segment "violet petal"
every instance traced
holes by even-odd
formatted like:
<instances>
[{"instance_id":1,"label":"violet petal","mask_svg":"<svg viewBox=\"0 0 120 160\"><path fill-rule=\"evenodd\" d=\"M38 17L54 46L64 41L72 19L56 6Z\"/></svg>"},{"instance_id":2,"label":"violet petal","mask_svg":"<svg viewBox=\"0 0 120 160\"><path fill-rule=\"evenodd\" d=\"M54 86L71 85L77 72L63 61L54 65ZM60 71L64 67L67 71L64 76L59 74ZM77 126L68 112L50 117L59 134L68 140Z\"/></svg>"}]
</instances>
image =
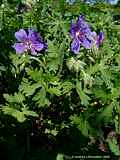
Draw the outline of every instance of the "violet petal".
<instances>
[{"instance_id":1,"label":"violet petal","mask_svg":"<svg viewBox=\"0 0 120 160\"><path fill-rule=\"evenodd\" d=\"M42 43L36 43L32 45L33 47L36 51L40 51L44 48L44 44Z\"/></svg>"},{"instance_id":2,"label":"violet petal","mask_svg":"<svg viewBox=\"0 0 120 160\"><path fill-rule=\"evenodd\" d=\"M104 32L100 32L97 38L96 45L98 48L99 46L103 41L104 39Z\"/></svg>"},{"instance_id":3,"label":"violet petal","mask_svg":"<svg viewBox=\"0 0 120 160\"><path fill-rule=\"evenodd\" d=\"M71 28L70 33L71 31L71 35L74 39L76 36L76 32L80 31L79 30L78 25L77 24L72 22L71 24Z\"/></svg>"},{"instance_id":4,"label":"violet petal","mask_svg":"<svg viewBox=\"0 0 120 160\"><path fill-rule=\"evenodd\" d=\"M38 33L33 29L29 28L28 31L28 35L29 41L30 39L33 43L38 41L39 43L40 41L40 37Z\"/></svg>"},{"instance_id":5,"label":"violet petal","mask_svg":"<svg viewBox=\"0 0 120 160\"><path fill-rule=\"evenodd\" d=\"M78 54L80 49L80 41L78 39L74 39L71 45L71 50L76 54Z\"/></svg>"},{"instance_id":6,"label":"violet petal","mask_svg":"<svg viewBox=\"0 0 120 160\"><path fill-rule=\"evenodd\" d=\"M27 35L24 29L21 29L15 33L15 35L16 39L20 42L27 40Z\"/></svg>"},{"instance_id":7,"label":"violet petal","mask_svg":"<svg viewBox=\"0 0 120 160\"><path fill-rule=\"evenodd\" d=\"M36 53L35 48L32 47L30 50L31 50L31 55L37 55L37 51Z\"/></svg>"},{"instance_id":8,"label":"violet petal","mask_svg":"<svg viewBox=\"0 0 120 160\"><path fill-rule=\"evenodd\" d=\"M27 46L22 43L15 43L13 47L15 48L16 52L16 53L20 54L24 53L27 49Z\"/></svg>"},{"instance_id":9,"label":"violet petal","mask_svg":"<svg viewBox=\"0 0 120 160\"><path fill-rule=\"evenodd\" d=\"M81 41L82 46L86 48L86 49L90 49L92 46L92 41L88 40L89 39L84 38L82 42Z\"/></svg>"}]
</instances>

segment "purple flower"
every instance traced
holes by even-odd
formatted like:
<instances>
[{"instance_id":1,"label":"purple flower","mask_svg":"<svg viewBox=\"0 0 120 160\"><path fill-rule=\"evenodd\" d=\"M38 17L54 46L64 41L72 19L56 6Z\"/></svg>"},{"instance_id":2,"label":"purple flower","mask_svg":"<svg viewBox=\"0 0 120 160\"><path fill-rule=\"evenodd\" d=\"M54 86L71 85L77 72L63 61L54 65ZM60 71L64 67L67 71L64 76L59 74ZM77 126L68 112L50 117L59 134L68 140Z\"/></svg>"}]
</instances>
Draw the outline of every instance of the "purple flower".
<instances>
[{"instance_id":1,"label":"purple flower","mask_svg":"<svg viewBox=\"0 0 120 160\"><path fill-rule=\"evenodd\" d=\"M44 43L38 33L33 29L30 29L29 27L28 31L28 35L27 32L23 29L21 29L15 33L15 36L18 41L18 42L14 44L13 48L15 48L16 52L16 53L21 54L23 54L25 52L30 51L32 55L37 55L37 52L39 52L44 49L46 48L46 44Z\"/></svg>"},{"instance_id":2,"label":"purple flower","mask_svg":"<svg viewBox=\"0 0 120 160\"><path fill-rule=\"evenodd\" d=\"M104 32L100 32L96 39L96 46L99 47L99 45L103 42L104 38Z\"/></svg>"},{"instance_id":3,"label":"purple flower","mask_svg":"<svg viewBox=\"0 0 120 160\"><path fill-rule=\"evenodd\" d=\"M96 34L96 32L92 32L93 40L94 45L95 44L98 49L100 45L103 41L104 39L104 32L100 31L99 35Z\"/></svg>"},{"instance_id":4,"label":"purple flower","mask_svg":"<svg viewBox=\"0 0 120 160\"><path fill-rule=\"evenodd\" d=\"M75 23L71 23L71 35L73 39L73 41L71 45L71 50L76 54L78 54L80 49L80 45L81 45L87 49L90 49L92 45L92 41L90 37L91 33L90 27L89 26L85 21L84 17L83 16L79 16L77 22Z\"/></svg>"},{"instance_id":5,"label":"purple flower","mask_svg":"<svg viewBox=\"0 0 120 160\"><path fill-rule=\"evenodd\" d=\"M71 45L71 50L76 54L78 54L80 50L80 46L82 45L83 47L87 49L91 49L94 43L96 44L96 47L100 47L99 46L102 42L104 38L104 36L103 32L99 32L101 33L97 36L96 32L92 32L89 25L88 24L85 20L84 16L81 16L81 14L78 18L77 22L75 23L71 23L71 36L73 39L73 41Z\"/></svg>"}]
</instances>

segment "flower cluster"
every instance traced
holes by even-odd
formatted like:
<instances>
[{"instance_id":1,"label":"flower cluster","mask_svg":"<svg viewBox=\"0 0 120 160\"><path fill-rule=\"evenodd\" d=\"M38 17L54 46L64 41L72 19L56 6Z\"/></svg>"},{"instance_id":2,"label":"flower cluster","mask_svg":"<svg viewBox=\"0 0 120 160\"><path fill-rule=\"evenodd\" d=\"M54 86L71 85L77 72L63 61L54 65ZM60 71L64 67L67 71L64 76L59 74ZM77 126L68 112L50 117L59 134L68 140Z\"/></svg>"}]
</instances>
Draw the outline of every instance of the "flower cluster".
<instances>
[{"instance_id":1,"label":"flower cluster","mask_svg":"<svg viewBox=\"0 0 120 160\"><path fill-rule=\"evenodd\" d=\"M96 32L92 32L90 27L86 21L85 20L84 16L80 15L78 18L77 22L75 23L72 22L71 25L71 36L73 39L73 41L71 45L71 50L76 54L78 54L80 50L80 46L82 46L87 49L91 49L94 45L98 48L101 43L103 42L104 38L104 33L102 32L100 32L98 36ZM15 46L13 46L18 54L22 54L25 52L29 52L33 55L38 55L36 54L42 50L47 48L47 44L45 44L42 40L42 39L37 32L33 29L29 28L27 31L27 32L23 29L21 29L15 33L15 36L18 42L13 45Z\"/></svg>"},{"instance_id":2,"label":"flower cluster","mask_svg":"<svg viewBox=\"0 0 120 160\"><path fill-rule=\"evenodd\" d=\"M30 29L29 27L28 31L28 35L27 33L24 29L20 29L19 31L15 33L15 36L18 41L18 42L13 45L15 46L13 46L18 54L24 54L22 53L30 51L32 55L37 55L37 52L39 52L47 47L47 46L42 40L38 33L33 29Z\"/></svg>"},{"instance_id":3,"label":"flower cluster","mask_svg":"<svg viewBox=\"0 0 120 160\"><path fill-rule=\"evenodd\" d=\"M100 32L98 36L96 33L97 32L92 32L90 27L86 21L85 20L84 16L80 15L78 18L77 22L75 23L72 22L71 25L71 36L73 39L73 41L71 45L71 50L76 54L78 54L80 50L80 46L82 45L83 47L87 49L90 49L94 46L92 45L96 45L97 49L99 46L103 41L104 37L104 33L102 32Z\"/></svg>"}]
</instances>

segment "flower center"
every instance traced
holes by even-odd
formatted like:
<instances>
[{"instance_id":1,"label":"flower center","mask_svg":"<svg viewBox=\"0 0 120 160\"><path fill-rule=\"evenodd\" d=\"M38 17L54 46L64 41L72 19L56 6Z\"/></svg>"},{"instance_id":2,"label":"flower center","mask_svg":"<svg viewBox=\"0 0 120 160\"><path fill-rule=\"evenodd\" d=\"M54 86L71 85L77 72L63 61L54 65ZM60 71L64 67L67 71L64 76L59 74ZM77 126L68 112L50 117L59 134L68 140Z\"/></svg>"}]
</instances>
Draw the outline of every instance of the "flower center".
<instances>
[{"instance_id":1,"label":"flower center","mask_svg":"<svg viewBox=\"0 0 120 160\"><path fill-rule=\"evenodd\" d=\"M78 38L80 34L79 30L77 33L76 31L76 35Z\"/></svg>"},{"instance_id":2,"label":"flower center","mask_svg":"<svg viewBox=\"0 0 120 160\"><path fill-rule=\"evenodd\" d=\"M29 49L33 48L32 47L32 42L29 40L25 42L25 44L28 48Z\"/></svg>"},{"instance_id":3,"label":"flower center","mask_svg":"<svg viewBox=\"0 0 120 160\"><path fill-rule=\"evenodd\" d=\"M76 37L80 39L84 39L85 36L83 35L85 34L79 31L76 32Z\"/></svg>"}]
</instances>

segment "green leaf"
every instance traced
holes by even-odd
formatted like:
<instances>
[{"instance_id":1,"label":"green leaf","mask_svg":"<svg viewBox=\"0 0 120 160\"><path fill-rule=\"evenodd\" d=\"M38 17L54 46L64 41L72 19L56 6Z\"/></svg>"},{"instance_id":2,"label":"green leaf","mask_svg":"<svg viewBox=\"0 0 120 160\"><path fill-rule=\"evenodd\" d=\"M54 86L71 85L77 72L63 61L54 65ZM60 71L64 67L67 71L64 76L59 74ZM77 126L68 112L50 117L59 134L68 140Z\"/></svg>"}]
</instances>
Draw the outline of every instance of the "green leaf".
<instances>
[{"instance_id":1,"label":"green leaf","mask_svg":"<svg viewBox=\"0 0 120 160\"><path fill-rule=\"evenodd\" d=\"M59 56L59 49L56 44L55 46L54 43L52 41L48 40L48 57L51 58L58 58Z\"/></svg>"},{"instance_id":2,"label":"green leaf","mask_svg":"<svg viewBox=\"0 0 120 160\"><path fill-rule=\"evenodd\" d=\"M108 88L112 88L113 87L113 83L111 81L113 78L112 74L110 73L111 72L101 68L101 74L102 72L101 76L103 80Z\"/></svg>"},{"instance_id":3,"label":"green leaf","mask_svg":"<svg viewBox=\"0 0 120 160\"><path fill-rule=\"evenodd\" d=\"M87 73L89 73L89 75L94 74L100 70L100 66L97 62L95 65L90 65L89 69L88 67L87 69Z\"/></svg>"},{"instance_id":4,"label":"green leaf","mask_svg":"<svg viewBox=\"0 0 120 160\"><path fill-rule=\"evenodd\" d=\"M36 103L38 106L39 107L44 107L45 105L49 106L50 104L50 103L47 97L46 96L46 92L44 87L42 87L38 93L33 97L33 101L36 101Z\"/></svg>"},{"instance_id":5,"label":"green leaf","mask_svg":"<svg viewBox=\"0 0 120 160\"><path fill-rule=\"evenodd\" d=\"M36 112L28 110L27 108L22 108L22 113L23 111L24 115L29 116L38 117L39 116Z\"/></svg>"},{"instance_id":6,"label":"green leaf","mask_svg":"<svg viewBox=\"0 0 120 160\"><path fill-rule=\"evenodd\" d=\"M56 160L64 160L64 155L60 153L59 152L56 158Z\"/></svg>"},{"instance_id":7,"label":"green leaf","mask_svg":"<svg viewBox=\"0 0 120 160\"><path fill-rule=\"evenodd\" d=\"M107 92L106 91L105 89L97 85L95 87L94 85L93 92L97 98L99 98L105 103L111 98L111 94ZM101 83L101 82L100 81L100 83Z\"/></svg>"},{"instance_id":8,"label":"green leaf","mask_svg":"<svg viewBox=\"0 0 120 160\"><path fill-rule=\"evenodd\" d=\"M62 89L63 94L69 93L72 89L73 88L73 84L71 82L67 81L66 81L62 83L62 85L63 91Z\"/></svg>"},{"instance_id":9,"label":"green leaf","mask_svg":"<svg viewBox=\"0 0 120 160\"><path fill-rule=\"evenodd\" d=\"M76 114L75 116L71 116L70 119L72 120L72 124L76 125L77 127L81 132L84 136L88 137L89 133L89 132L91 129L90 125L89 124L87 120L86 122L85 118L84 120L82 116L77 117Z\"/></svg>"},{"instance_id":10,"label":"green leaf","mask_svg":"<svg viewBox=\"0 0 120 160\"><path fill-rule=\"evenodd\" d=\"M104 108L102 112L98 115L97 120L99 121L110 122L112 119L113 108L114 106L113 101L111 104L105 107Z\"/></svg>"},{"instance_id":11,"label":"green leaf","mask_svg":"<svg viewBox=\"0 0 120 160\"><path fill-rule=\"evenodd\" d=\"M6 71L6 70L5 66L0 66L0 71Z\"/></svg>"},{"instance_id":12,"label":"green leaf","mask_svg":"<svg viewBox=\"0 0 120 160\"><path fill-rule=\"evenodd\" d=\"M47 89L47 93L48 92L51 94L55 94L53 95L60 96L61 94L61 89L60 91L61 87L59 86L55 87L49 87L51 88Z\"/></svg>"},{"instance_id":13,"label":"green leaf","mask_svg":"<svg viewBox=\"0 0 120 160\"><path fill-rule=\"evenodd\" d=\"M109 137L107 140L109 146L111 151L117 156L120 156L120 153L119 144L117 144L117 141L115 137Z\"/></svg>"},{"instance_id":14,"label":"green leaf","mask_svg":"<svg viewBox=\"0 0 120 160\"><path fill-rule=\"evenodd\" d=\"M60 82L60 78L58 76L50 75L47 74L45 77L45 79L48 79L49 83L53 85L59 85L60 84L59 80ZM50 77L47 77L48 76Z\"/></svg>"},{"instance_id":15,"label":"green leaf","mask_svg":"<svg viewBox=\"0 0 120 160\"><path fill-rule=\"evenodd\" d=\"M115 130L117 134L120 134L120 117L119 119L120 115L120 111L119 114L115 116L114 120L115 126ZM119 106L119 108L120 108L120 107Z\"/></svg>"},{"instance_id":16,"label":"green leaf","mask_svg":"<svg viewBox=\"0 0 120 160\"><path fill-rule=\"evenodd\" d=\"M10 57L12 59L12 63L13 63L16 69L17 73L21 71L19 70L23 70L25 66L25 64L29 63L30 61L29 60L30 56L26 54L21 55L23 56L19 55L21 56L15 54L11 54Z\"/></svg>"},{"instance_id":17,"label":"green leaf","mask_svg":"<svg viewBox=\"0 0 120 160\"><path fill-rule=\"evenodd\" d=\"M119 86L115 88L112 88L111 91L111 97L115 99L119 98L120 94L120 87Z\"/></svg>"},{"instance_id":18,"label":"green leaf","mask_svg":"<svg viewBox=\"0 0 120 160\"><path fill-rule=\"evenodd\" d=\"M87 73L86 74L83 70L84 81L84 85L86 85L84 86L89 85L89 87L92 87L93 81L93 77L91 76Z\"/></svg>"},{"instance_id":19,"label":"green leaf","mask_svg":"<svg viewBox=\"0 0 120 160\"><path fill-rule=\"evenodd\" d=\"M22 108L21 111L18 110L14 108L7 106L5 106L5 108L4 106L2 110L4 113L5 114L12 116L18 120L19 122L23 122L27 119L26 118L25 116L29 116L38 117L39 115L33 111L31 111L26 108Z\"/></svg>"},{"instance_id":20,"label":"green leaf","mask_svg":"<svg viewBox=\"0 0 120 160\"><path fill-rule=\"evenodd\" d=\"M8 107L5 107L1 110L5 113L3 114L7 114L14 117L15 118L20 122L24 122L26 120L26 116L25 118L24 113L17 110L13 108L11 108L7 106Z\"/></svg>"},{"instance_id":21,"label":"green leaf","mask_svg":"<svg viewBox=\"0 0 120 160\"><path fill-rule=\"evenodd\" d=\"M64 47L63 46L63 42L59 47L53 43L53 41L48 40L48 50L47 61L47 65L49 69L49 70L53 70L54 71L58 70L58 69L62 63L64 53L63 49Z\"/></svg>"},{"instance_id":22,"label":"green leaf","mask_svg":"<svg viewBox=\"0 0 120 160\"><path fill-rule=\"evenodd\" d=\"M23 93L27 96L33 95L36 90L36 89L41 87L41 84L39 83L35 83L31 85L29 84L31 83L22 83L20 87L20 91L21 89Z\"/></svg>"},{"instance_id":23,"label":"green leaf","mask_svg":"<svg viewBox=\"0 0 120 160\"><path fill-rule=\"evenodd\" d=\"M25 97L20 93L14 93L14 95L5 94L3 95L7 102L8 101L10 103L22 103L25 99Z\"/></svg>"},{"instance_id":24,"label":"green leaf","mask_svg":"<svg viewBox=\"0 0 120 160\"><path fill-rule=\"evenodd\" d=\"M88 106L89 105L89 101L90 99L85 93L82 89L81 84L81 82L77 81L76 85L76 89L81 101L81 104L85 106Z\"/></svg>"},{"instance_id":25,"label":"green leaf","mask_svg":"<svg viewBox=\"0 0 120 160\"><path fill-rule=\"evenodd\" d=\"M43 73L42 69L38 70L40 71L36 70L29 70L28 74L30 75L33 80L38 82L39 81L40 82L44 80Z\"/></svg>"}]
</instances>

